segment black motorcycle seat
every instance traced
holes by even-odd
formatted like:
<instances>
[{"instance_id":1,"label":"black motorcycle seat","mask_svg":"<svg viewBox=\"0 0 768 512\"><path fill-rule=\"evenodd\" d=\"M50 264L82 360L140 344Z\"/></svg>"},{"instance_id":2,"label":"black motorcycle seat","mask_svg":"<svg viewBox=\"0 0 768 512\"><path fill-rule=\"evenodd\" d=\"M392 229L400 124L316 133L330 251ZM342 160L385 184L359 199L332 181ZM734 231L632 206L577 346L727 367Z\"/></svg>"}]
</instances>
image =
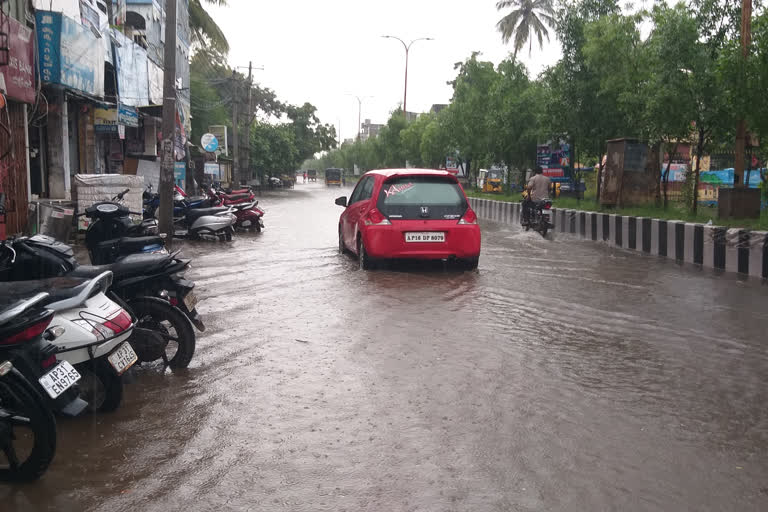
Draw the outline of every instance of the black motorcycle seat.
<instances>
[{"instance_id":1,"label":"black motorcycle seat","mask_svg":"<svg viewBox=\"0 0 768 512\"><path fill-rule=\"evenodd\" d=\"M91 266L92 265L82 265L74 269L68 276L83 278L92 278L106 271L113 271L115 281L125 278L141 275L150 275L161 270L172 260L172 256L168 254L131 254L111 264Z\"/></svg>"},{"instance_id":2,"label":"black motorcycle seat","mask_svg":"<svg viewBox=\"0 0 768 512\"><path fill-rule=\"evenodd\" d=\"M200 217L207 215L214 215L229 210L229 207L214 207L210 208L191 209L186 212L186 216L189 222L196 220Z\"/></svg>"},{"instance_id":3,"label":"black motorcycle seat","mask_svg":"<svg viewBox=\"0 0 768 512\"><path fill-rule=\"evenodd\" d=\"M124 254L139 253L147 246L156 245L164 246L164 239L158 236L146 236L142 237L124 237L97 242L97 247L104 248L118 247L120 253Z\"/></svg>"},{"instance_id":4,"label":"black motorcycle seat","mask_svg":"<svg viewBox=\"0 0 768 512\"><path fill-rule=\"evenodd\" d=\"M3 298L2 303L8 301L13 302L30 297L41 292L47 292L50 296L43 302L46 304L66 299L78 295L88 284L90 278L94 277L103 272L103 270L92 276L75 277L71 275L39 280L8 282L2 284L3 294Z\"/></svg>"},{"instance_id":5,"label":"black motorcycle seat","mask_svg":"<svg viewBox=\"0 0 768 512\"><path fill-rule=\"evenodd\" d=\"M124 237L119 239L119 246L122 253L129 253L140 252L145 246L156 245L164 246L164 239L158 236L146 236L144 237Z\"/></svg>"}]
</instances>

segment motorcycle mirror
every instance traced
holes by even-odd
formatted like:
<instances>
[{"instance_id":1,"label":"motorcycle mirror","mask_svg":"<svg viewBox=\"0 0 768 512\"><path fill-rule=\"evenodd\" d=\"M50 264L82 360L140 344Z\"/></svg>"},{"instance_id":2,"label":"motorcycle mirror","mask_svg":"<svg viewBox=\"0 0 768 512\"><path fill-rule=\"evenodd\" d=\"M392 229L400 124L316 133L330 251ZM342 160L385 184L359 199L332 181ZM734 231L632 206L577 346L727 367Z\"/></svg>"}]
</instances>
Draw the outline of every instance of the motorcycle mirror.
<instances>
[{"instance_id":1,"label":"motorcycle mirror","mask_svg":"<svg viewBox=\"0 0 768 512\"><path fill-rule=\"evenodd\" d=\"M345 207L347 206L347 200L346 196L342 196L337 198L336 197L335 204L340 206Z\"/></svg>"}]
</instances>

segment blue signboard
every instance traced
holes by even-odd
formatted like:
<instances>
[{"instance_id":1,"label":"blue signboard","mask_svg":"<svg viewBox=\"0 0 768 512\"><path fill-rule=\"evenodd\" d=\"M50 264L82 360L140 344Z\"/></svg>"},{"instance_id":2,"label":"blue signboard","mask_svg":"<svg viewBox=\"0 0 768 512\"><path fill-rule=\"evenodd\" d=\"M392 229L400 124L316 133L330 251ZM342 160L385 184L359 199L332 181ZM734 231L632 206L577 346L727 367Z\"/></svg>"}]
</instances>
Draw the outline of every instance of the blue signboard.
<instances>
[{"instance_id":1,"label":"blue signboard","mask_svg":"<svg viewBox=\"0 0 768 512\"><path fill-rule=\"evenodd\" d=\"M118 124L130 127L138 128L139 124L139 117L137 109L133 107L121 104L120 103L118 110Z\"/></svg>"},{"instance_id":2,"label":"blue signboard","mask_svg":"<svg viewBox=\"0 0 768 512\"><path fill-rule=\"evenodd\" d=\"M103 77L105 57L104 45L100 43L90 29L59 12L37 11L36 16L41 78L44 82L61 85L95 96L104 96L104 81Z\"/></svg>"},{"instance_id":3,"label":"blue signboard","mask_svg":"<svg viewBox=\"0 0 768 512\"><path fill-rule=\"evenodd\" d=\"M186 162L175 162L174 167L174 181L176 185L183 189L187 185L185 184L186 174Z\"/></svg>"}]
</instances>

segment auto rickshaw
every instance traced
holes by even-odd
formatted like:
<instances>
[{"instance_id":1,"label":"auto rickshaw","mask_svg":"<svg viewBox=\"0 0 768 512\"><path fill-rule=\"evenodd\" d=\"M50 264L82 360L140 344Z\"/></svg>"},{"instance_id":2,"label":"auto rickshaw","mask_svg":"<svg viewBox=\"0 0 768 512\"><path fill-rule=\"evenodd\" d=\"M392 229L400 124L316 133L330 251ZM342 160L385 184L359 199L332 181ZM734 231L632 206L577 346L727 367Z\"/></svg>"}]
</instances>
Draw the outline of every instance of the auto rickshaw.
<instances>
[{"instance_id":1,"label":"auto rickshaw","mask_svg":"<svg viewBox=\"0 0 768 512\"><path fill-rule=\"evenodd\" d=\"M340 187L342 186L342 178L343 170L338 168L329 168L325 170L325 178L326 186L331 187L329 186L333 185Z\"/></svg>"},{"instance_id":2,"label":"auto rickshaw","mask_svg":"<svg viewBox=\"0 0 768 512\"><path fill-rule=\"evenodd\" d=\"M317 170L312 169L307 171L307 180L310 182L316 182L317 180Z\"/></svg>"},{"instance_id":3,"label":"auto rickshaw","mask_svg":"<svg viewBox=\"0 0 768 512\"><path fill-rule=\"evenodd\" d=\"M499 169L491 169L486 171L485 172L485 176L481 177L482 181L482 192L489 193L502 193L503 187L502 171Z\"/></svg>"}]
</instances>

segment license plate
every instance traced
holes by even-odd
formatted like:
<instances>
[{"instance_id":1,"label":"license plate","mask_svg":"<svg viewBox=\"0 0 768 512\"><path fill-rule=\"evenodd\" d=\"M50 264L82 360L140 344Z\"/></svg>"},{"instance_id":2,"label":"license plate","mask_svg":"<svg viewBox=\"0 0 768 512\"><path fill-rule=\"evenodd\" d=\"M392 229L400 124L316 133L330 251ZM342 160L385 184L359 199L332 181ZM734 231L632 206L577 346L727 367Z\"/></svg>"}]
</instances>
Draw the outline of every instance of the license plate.
<instances>
[{"instance_id":1,"label":"license plate","mask_svg":"<svg viewBox=\"0 0 768 512\"><path fill-rule=\"evenodd\" d=\"M445 232L405 232L405 238L406 242L445 242Z\"/></svg>"},{"instance_id":2,"label":"license plate","mask_svg":"<svg viewBox=\"0 0 768 512\"><path fill-rule=\"evenodd\" d=\"M192 311L196 306L196 305L199 301L198 297L193 293L195 292L190 291L184 298L184 303L188 310L188 311Z\"/></svg>"},{"instance_id":3,"label":"license plate","mask_svg":"<svg viewBox=\"0 0 768 512\"><path fill-rule=\"evenodd\" d=\"M249 227L251 225L251 221L250 220L246 220L241 223L242 228L243 227Z\"/></svg>"},{"instance_id":4,"label":"license plate","mask_svg":"<svg viewBox=\"0 0 768 512\"><path fill-rule=\"evenodd\" d=\"M542 210L542 215L549 216L551 215L551 211L549 210Z\"/></svg>"},{"instance_id":5,"label":"license plate","mask_svg":"<svg viewBox=\"0 0 768 512\"><path fill-rule=\"evenodd\" d=\"M54 399L61 395L65 391L73 385L80 379L80 375L68 361L61 361L58 365L39 379L39 381L50 397Z\"/></svg>"},{"instance_id":6,"label":"license plate","mask_svg":"<svg viewBox=\"0 0 768 512\"><path fill-rule=\"evenodd\" d=\"M134 351L129 343L125 342L111 354L107 357L109 362L118 374L122 374L134 364L138 359L137 355Z\"/></svg>"}]
</instances>

